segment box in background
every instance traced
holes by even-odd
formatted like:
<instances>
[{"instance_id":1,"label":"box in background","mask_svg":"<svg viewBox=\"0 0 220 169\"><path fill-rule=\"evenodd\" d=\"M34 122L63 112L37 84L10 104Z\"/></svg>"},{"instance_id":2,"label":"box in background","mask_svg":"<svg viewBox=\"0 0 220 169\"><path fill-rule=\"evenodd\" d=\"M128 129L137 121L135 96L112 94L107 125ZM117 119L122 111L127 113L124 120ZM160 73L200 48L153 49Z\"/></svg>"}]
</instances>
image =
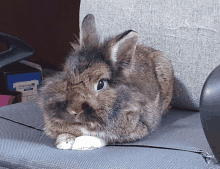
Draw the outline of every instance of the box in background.
<instances>
[{"instance_id":1,"label":"box in background","mask_svg":"<svg viewBox=\"0 0 220 169\"><path fill-rule=\"evenodd\" d=\"M40 66L34 63L23 60L22 61L16 62L9 65L5 66L0 69L0 94L6 94L6 96L8 92L20 92L22 96L21 97L21 101L32 101L36 98L37 90L38 86L42 83L42 70Z\"/></svg>"}]
</instances>

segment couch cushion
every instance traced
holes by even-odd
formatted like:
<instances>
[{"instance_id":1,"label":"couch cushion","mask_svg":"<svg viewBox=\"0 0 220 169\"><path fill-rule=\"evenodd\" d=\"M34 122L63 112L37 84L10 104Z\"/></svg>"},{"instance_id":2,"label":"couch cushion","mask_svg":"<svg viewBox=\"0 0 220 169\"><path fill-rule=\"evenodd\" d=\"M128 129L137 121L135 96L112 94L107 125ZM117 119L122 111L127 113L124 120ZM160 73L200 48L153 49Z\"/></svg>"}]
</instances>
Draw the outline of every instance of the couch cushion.
<instances>
[{"instance_id":1,"label":"couch cushion","mask_svg":"<svg viewBox=\"0 0 220 169\"><path fill-rule=\"evenodd\" d=\"M58 150L55 146L54 141L49 139L41 132L0 118L1 131L0 152L0 165L9 168L14 168L18 169L31 168L39 169L44 168L61 168L59 169L68 168L106 168L156 168L159 166L163 168L171 168L175 166L178 168L183 168L185 167L190 168L194 167L199 168L208 168L208 165L202 156L196 153L184 151L160 149L143 147L129 147L107 146L103 148L91 151Z\"/></svg>"},{"instance_id":2,"label":"couch cushion","mask_svg":"<svg viewBox=\"0 0 220 169\"><path fill-rule=\"evenodd\" d=\"M56 148L55 141L46 136L43 131L43 121L40 108L34 101L30 103L20 103L0 108L0 166L11 168L85 168L113 168L115 167L130 168L139 166L140 168L149 167L155 168L159 166L163 168L171 168L175 166L178 168L183 168L188 164L187 168L197 167L198 168L206 168L213 165L217 161L213 158L210 158L211 151L203 133L201 124L198 112L193 112L177 110L171 110L162 120L161 126L152 134L138 141L132 143L109 145L100 149L89 151L84 151L60 150Z\"/></svg>"},{"instance_id":3,"label":"couch cushion","mask_svg":"<svg viewBox=\"0 0 220 169\"><path fill-rule=\"evenodd\" d=\"M220 64L220 45L219 41L220 37L220 24L219 17L220 5L218 0L214 0L207 3L207 1L194 1L188 0L179 2L171 0L166 1L150 0L92 0L81 0L80 11L80 28L83 18L90 13L95 15L98 32L101 39L121 33L126 30L132 29L138 32L139 36L139 43L149 46L162 51L171 59L174 69L175 78L174 85L174 96L172 102L173 106L181 108L193 109L198 110L199 106L200 96L203 85L207 77L216 66Z\"/></svg>"},{"instance_id":4,"label":"couch cushion","mask_svg":"<svg viewBox=\"0 0 220 169\"><path fill-rule=\"evenodd\" d=\"M14 122L23 124L30 127L38 129L43 130L44 126L44 123L43 118L41 112L41 110L36 102L23 102L21 103L13 104L9 106L5 106L0 109L0 117L10 120L11 120Z\"/></svg>"}]
</instances>

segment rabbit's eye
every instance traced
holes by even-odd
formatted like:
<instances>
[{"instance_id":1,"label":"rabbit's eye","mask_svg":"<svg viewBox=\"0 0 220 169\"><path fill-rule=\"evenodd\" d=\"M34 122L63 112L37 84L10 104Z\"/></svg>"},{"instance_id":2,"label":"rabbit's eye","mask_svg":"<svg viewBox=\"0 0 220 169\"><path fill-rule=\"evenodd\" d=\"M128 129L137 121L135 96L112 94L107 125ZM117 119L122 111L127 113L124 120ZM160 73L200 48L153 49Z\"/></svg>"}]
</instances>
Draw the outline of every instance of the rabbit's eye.
<instances>
[{"instance_id":1,"label":"rabbit's eye","mask_svg":"<svg viewBox=\"0 0 220 169\"><path fill-rule=\"evenodd\" d=\"M97 83L96 83L94 87L96 87L94 89L98 92L104 89L107 89L108 86L107 79L102 79Z\"/></svg>"},{"instance_id":2,"label":"rabbit's eye","mask_svg":"<svg viewBox=\"0 0 220 169\"><path fill-rule=\"evenodd\" d=\"M97 90L101 90L104 86L105 82L104 84L104 79L102 79L98 82L97 89Z\"/></svg>"}]
</instances>

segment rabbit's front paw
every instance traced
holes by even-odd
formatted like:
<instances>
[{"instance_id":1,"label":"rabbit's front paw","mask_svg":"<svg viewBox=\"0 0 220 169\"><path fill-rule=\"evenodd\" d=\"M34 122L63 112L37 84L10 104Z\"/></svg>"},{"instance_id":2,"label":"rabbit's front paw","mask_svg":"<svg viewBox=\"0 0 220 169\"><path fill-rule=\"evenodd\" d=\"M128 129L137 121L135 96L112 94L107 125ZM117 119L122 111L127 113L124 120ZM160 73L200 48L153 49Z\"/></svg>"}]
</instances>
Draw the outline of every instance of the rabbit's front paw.
<instances>
[{"instance_id":1,"label":"rabbit's front paw","mask_svg":"<svg viewBox=\"0 0 220 169\"><path fill-rule=\"evenodd\" d=\"M56 145L58 149L72 149L72 147L75 141L75 137L70 134L65 134L67 133L58 135L57 139L56 140Z\"/></svg>"},{"instance_id":2,"label":"rabbit's front paw","mask_svg":"<svg viewBox=\"0 0 220 169\"><path fill-rule=\"evenodd\" d=\"M72 147L73 150L91 150L99 148L104 147L106 144L104 140L100 138L92 136L79 136L81 137L77 137L75 140L75 142Z\"/></svg>"}]
</instances>

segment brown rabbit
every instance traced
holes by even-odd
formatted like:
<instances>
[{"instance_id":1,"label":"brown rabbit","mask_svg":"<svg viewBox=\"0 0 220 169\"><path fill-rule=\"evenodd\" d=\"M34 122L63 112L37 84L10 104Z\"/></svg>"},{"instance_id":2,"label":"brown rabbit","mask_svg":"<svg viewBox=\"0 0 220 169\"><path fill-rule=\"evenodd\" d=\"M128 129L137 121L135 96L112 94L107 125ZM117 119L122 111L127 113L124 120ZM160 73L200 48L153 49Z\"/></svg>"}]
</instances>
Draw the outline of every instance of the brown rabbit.
<instances>
[{"instance_id":1,"label":"brown rabbit","mask_svg":"<svg viewBox=\"0 0 220 169\"><path fill-rule=\"evenodd\" d=\"M89 13L84 19L82 23L82 35L80 40L80 44L72 44L74 51L71 52L65 62L63 71L51 77L45 79L43 87L40 89L39 100L39 104L42 110L45 123L45 133L55 140L58 149L72 149L81 150L98 148L103 146L108 143L121 142L128 142L140 139L156 129L161 120L161 116L167 112L172 97L173 89L173 69L169 60L165 57L163 53L152 48L136 44L138 40L138 35L135 31L129 30L113 38L109 38L100 44L95 25L95 19L93 15Z\"/></svg>"}]
</instances>

